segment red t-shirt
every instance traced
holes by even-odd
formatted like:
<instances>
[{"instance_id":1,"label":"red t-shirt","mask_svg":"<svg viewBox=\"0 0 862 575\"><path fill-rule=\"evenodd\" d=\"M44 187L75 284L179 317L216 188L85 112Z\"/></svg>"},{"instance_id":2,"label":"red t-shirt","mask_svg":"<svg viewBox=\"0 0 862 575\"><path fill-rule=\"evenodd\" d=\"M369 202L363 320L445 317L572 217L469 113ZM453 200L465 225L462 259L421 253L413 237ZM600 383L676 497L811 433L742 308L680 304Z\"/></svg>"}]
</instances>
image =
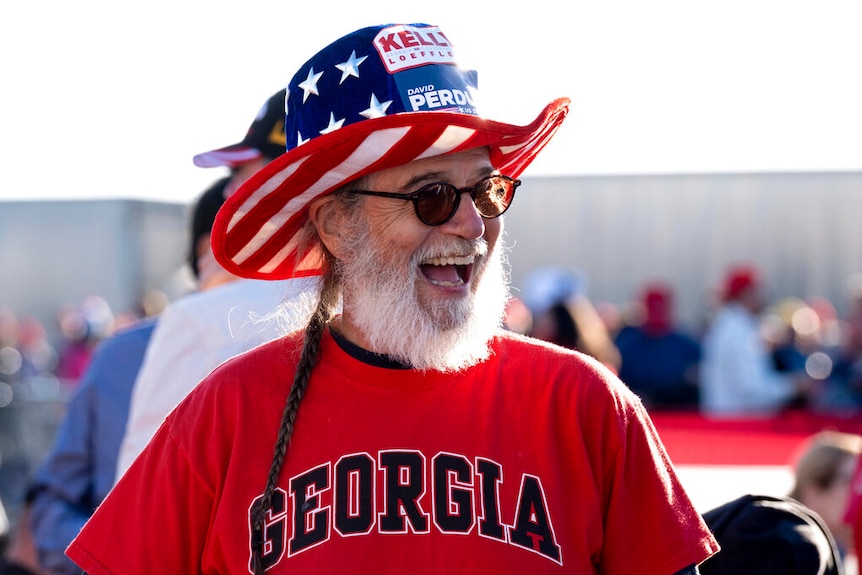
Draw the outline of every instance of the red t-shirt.
<instances>
[{"instance_id":1,"label":"red t-shirt","mask_svg":"<svg viewBox=\"0 0 862 575\"><path fill-rule=\"evenodd\" d=\"M345 353L327 332L299 414L267 522L264 563L272 573L484 573L669 575L714 553L719 547L681 487L646 412L636 397L604 367L586 356L508 333L495 338L492 358L458 375L369 366ZM264 489L282 413L301 347L301 334L295 334L250 351L215 370L174 411L66 552L90 575L134 575L251 572L250 508Z\"/></svg>"}]
</instances>

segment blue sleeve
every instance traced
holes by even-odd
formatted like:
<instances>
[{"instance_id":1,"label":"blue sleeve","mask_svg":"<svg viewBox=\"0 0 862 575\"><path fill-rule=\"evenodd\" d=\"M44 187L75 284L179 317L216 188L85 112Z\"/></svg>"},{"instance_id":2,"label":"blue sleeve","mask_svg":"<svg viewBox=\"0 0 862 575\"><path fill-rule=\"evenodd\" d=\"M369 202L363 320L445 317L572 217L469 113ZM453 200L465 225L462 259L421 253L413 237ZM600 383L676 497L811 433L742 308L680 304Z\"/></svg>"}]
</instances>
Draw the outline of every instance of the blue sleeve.
<instances>
[{"instance_id":1,"label":"blue sleeve","mask_svg":"<svg viewBox=\"0 0 862 575\"><path fill-rule=\"evenodd\" d=\"M674 574L675 575L701 575L697 565L692 565Z\"/></svg>"}]
</instances>

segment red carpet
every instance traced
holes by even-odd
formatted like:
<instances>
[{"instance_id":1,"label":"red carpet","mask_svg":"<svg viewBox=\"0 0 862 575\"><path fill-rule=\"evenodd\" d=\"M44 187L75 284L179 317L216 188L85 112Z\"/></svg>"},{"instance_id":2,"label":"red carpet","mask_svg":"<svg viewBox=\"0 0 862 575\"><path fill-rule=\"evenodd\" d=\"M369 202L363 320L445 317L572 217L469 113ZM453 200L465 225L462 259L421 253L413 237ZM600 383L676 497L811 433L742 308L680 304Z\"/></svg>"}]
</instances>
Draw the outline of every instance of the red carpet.
<instances>
[{"instance_id":1,"label":"red carpet","mask_svg":"<svg viewBox=\"0 0 862 575\"><path fill-rule=\"evenodd\" d=\"M706 418L695 412L656 411L650 414L671 458L675 465L789 465L807 438L820 431L827 429L862 434L862 416L842 417L814 414L803 411L793 411L771 419L749 419L715 420Z\"/></svg>"}]
</instances>

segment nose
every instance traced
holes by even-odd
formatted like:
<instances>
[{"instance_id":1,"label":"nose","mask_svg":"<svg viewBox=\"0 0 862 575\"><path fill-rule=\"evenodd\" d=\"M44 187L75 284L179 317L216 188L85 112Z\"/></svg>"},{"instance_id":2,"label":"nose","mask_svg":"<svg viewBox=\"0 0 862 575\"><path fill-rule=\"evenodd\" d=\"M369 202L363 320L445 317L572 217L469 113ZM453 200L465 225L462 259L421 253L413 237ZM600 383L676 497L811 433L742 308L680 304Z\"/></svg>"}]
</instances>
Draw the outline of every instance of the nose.
<instances>
[{"instance_id":1,"label":"nose","mask_svg":"<svg viewBox=\"0 0 862 575\"><path fill-rule=\"evenodd\" d=\"M460 203L453 217L441 227L448 233L454 234L467 239L473 240L482 237L485 231L485 221L479 213L469 191L460 192Z\"/></svg>"}]
</instances>

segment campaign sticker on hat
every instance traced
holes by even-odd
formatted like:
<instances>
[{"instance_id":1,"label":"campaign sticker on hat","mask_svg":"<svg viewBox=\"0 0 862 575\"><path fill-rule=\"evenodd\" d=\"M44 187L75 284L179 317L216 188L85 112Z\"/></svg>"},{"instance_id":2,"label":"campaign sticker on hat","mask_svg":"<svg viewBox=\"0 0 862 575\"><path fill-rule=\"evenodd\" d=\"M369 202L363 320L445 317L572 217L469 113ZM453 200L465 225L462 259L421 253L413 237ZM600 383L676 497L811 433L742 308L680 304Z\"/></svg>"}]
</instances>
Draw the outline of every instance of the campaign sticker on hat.
<instances>
[{"instance_id":1,"label":"campaign sticker on hat","mask_svg":"<svg viewBox=\"0 0 862 575\"><path fill-rule=\"evenodd\" d=\"M407 69L430 64L456 64L453 47L438 26L429 26L395 25L381 30L375 37L373 42L387 71L391 74Z\"/></svg>"},{"instance_id":2,"label":"campaign sticker on hat","mask_svg":"<svg viewBox=\"0 0 862 575\"><path fill-rule=\"evenodd\" d=\"M468 71L446 66L424 67L406 70L395 75L396 84L407 111L413 112L422 111L450 111L464 114L477 115L477 75L475 71Z\"/></svg>"}]
</instances>

